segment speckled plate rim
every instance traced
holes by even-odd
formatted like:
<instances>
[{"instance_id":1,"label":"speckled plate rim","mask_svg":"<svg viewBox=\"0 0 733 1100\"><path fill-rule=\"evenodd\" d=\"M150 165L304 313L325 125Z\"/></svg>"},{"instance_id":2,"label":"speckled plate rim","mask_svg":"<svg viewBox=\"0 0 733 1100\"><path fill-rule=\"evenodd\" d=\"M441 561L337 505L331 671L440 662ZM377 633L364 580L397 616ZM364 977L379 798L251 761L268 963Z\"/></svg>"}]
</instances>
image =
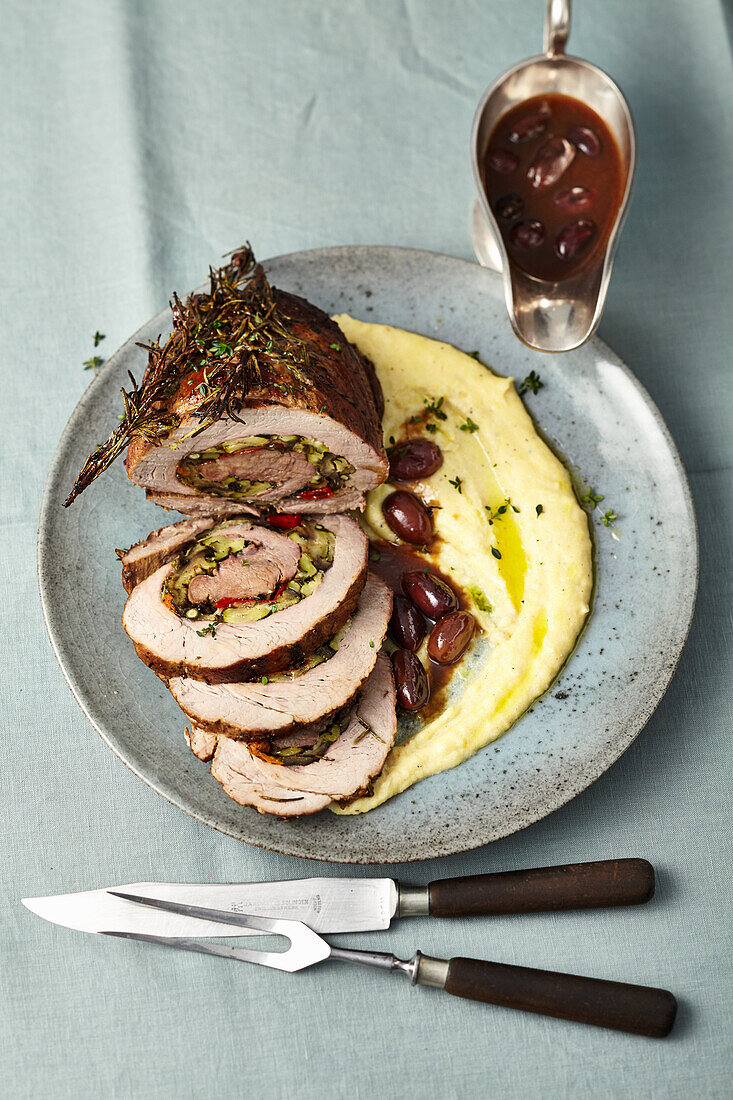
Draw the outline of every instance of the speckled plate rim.
<instances>
[{"instance_id":1,"label":"speckled plate rim","mask_svg":"<svg viewBox=\"0 0 733 1100\"><path fill-rule=\"evenodd\" d=\"M47 536L51 513L58 509L61 458L71 434L86 427L91 388L86 390L73 410L56 447L44 485L37 531L37 572L43 616L54 654L73 696L93 728L121 761L139 778L164 799L202 823L232 838L282 854L330 862L366 865L408 862L452 855L477 848L523 830L561 808L597 781L630 747L655 711L675 674L693 621L699 574L699 539L692 495L685 470L673 438L656 404L628 366L596 335L588 343L600 355L607 357L630 383L662 435L682 491L685 518L694 559L686 599L687 613L670 650L674 650L664 674L660 675L623 734L619 734L593 759L593 766L575 781L569 781L549 804L525 808L505 823L457 843L454 837L432 841L430 852L411 842L381 851L378 858L368 858L365 853L336 855L316 850L308 843L298 843L298 833L291 827L275 845L247 835L247 828L236 831L225 827L216 817L196 809L129 759L106 731L86 701L84 681L66 664L50 586L50 553ZM423 264L444 261L479 269L478 264L441 253L393 246L354 245L329 247L282 254L262 262L266 268L289 262L327 262L332 258L377 252L401 255ZM114 371L116 359L132 346L156 318L152 318L127 339L102 368L104 373ZM501 281L499 274L482 269L486 276ZM353 821L359 818L340 818L339 821Z\"/></svg>"}]
</instances>

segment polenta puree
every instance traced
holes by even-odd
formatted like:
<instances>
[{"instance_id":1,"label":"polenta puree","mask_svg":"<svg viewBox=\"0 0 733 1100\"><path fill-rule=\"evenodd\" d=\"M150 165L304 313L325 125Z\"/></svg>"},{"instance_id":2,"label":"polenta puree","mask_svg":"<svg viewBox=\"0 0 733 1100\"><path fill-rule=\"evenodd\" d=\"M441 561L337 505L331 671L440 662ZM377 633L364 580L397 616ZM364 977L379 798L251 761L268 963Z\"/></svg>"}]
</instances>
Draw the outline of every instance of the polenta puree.
<instances>
[{"instance_id":1,"label":"polenta puree","mask_svg":"<svg viewBox=\"0 0 733 1100\"><path fill-rule=\"evenodd\" d=\"M406 423L430 409L419 432L437 443L444 455L441 469L410 487L428 504L438 506L433 514L436 541L428 558L472 596L472 611L488 643L485 663L466 677L465 690L406 740L395 745L371 792L343 807L332 806L335 813L356 814L370 810L424 778L457 765L500 736L547 689L571 651L588 613L592 587L592 551L586 514L576 500L567 470L538 435L510 378L499 377L470 356L445 343L388 326L368 324L342 314L335 319L347 338L374 363L385 395L384 440L404 438ZM397 538L384 521L380 505L393 487L385 484L369 494L364 521L371 536L393 543Z\"/></svg>"}]
</instances>

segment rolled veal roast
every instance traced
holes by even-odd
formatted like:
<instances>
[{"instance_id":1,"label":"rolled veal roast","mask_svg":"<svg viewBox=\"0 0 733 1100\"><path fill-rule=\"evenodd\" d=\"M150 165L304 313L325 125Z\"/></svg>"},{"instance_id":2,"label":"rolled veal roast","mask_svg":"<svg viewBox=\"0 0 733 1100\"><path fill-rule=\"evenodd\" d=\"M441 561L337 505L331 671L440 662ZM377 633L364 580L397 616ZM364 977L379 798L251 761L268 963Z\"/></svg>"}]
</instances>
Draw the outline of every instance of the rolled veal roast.
<instances>
[{"instance_id":1,"label":"rolled veal roast","mask_svg":"<svg viewBox=\"0 0 733 1100\"><path fill-rule=\"evenodd\" d=\"M120 427L88 458L65 504L69 504L125 450L128 476L156 503L190 517L157 530L120 555L127 598L122 622L141 659L164 681L193 725L187 735L193 753L211 763L211 773L235 801L281 817L302 816L358 795L382 769L396 733L395 690L390 661L380 653L392 609L392 590L368 570L368 539L355 519L345 513L364 508L365 494L386 480L389 470L381 432L383 397L374 369L326 314L300 297L272 287L248 247L234 254L227 266L211 271L209 291L171 302L173 331L165 340L144 345L149 360L142 380L125 393Z\"/></svg>"},{"instance_id":2,"label":"rolled veal roast","mask_svg":"<svg viewBox=\"0 0 733 1100\"><path fill-rule=\"evenodd\" d=\"M211 271L210 292L172 301L173 331L165 342L148 345L148 365L141 385L126 394L122 423L109 440L90 456L65 504L69 504L127 447L127 473L157 503L192 516L242 514L274 510L291 513L334 513L364 506L364 494L385 480L389 469L381 434L382 392L373 369L324 312L297 296L272 288L249 248L234 254L226 267Z\"/></svg>"},{"instance_id":3,"label":"rolled veal roast","mask_svg":"<svg viewBox=\"0 0 733 1100\"><path fill-rule=\"evenodd\" d=\"M123 580L130 593L123 614L123 624L141 659L161 677L186 676L211 683L252 679L302 662L337 633L351 617L367 578L367 538L357 523L349 516L337 515L299 520L286 531L270 526L285 517L270 517L271 523L255 522L248 518L186 520L155 532L142 543L122 554Z\"/></svg>"}]
</instances>

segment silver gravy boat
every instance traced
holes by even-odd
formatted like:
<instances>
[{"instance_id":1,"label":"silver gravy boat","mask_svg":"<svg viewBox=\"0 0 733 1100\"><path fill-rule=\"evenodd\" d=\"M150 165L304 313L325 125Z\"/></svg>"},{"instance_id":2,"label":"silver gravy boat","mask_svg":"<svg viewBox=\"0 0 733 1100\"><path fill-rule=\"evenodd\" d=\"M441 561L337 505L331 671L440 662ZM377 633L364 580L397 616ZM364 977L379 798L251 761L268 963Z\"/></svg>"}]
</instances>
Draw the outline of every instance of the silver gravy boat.
<instances>
[{"instance_id":1,"label":"silver gravy boat","mask_svg":"<svg viewBox=\"0 0 733 1100\"><path fill-rule=\"evenodd\" d=\"M577 348L591 336L600 321L620 231L629 203L635 170L636 136L630 109L620 90L604 71L581 59L564 55L569 32L570 0L548 0L544 36L544 53L525 60L504 73L485 93L476 111L471 138L472 169L479 197L473 209L472 236L475 254L480 263L503 274L507 309L512 326L519 339L536 350L562 352ZM625 174L625 188L616 219L603 250L574 275L559 282L549 282L527 275L509 259L499 228L488 201L481 173L489 139L499 118L518 103L531 97L558 92L582 100L603 118L617 141Z\"/></svg>"}]
</instances>

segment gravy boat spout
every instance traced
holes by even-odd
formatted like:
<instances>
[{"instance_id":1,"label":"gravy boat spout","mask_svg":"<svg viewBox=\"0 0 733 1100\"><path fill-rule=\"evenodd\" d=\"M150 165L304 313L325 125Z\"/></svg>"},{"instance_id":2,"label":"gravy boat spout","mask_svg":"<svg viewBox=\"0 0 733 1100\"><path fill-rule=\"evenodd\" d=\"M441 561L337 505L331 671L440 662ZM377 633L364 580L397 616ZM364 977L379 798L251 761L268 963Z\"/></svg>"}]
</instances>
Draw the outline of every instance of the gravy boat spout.
<instances>
[{"instance_id":1,"label":"gravy boat spout","mask_svg":"<svg viewBox=\"0 0 733 1100\"><path fill-rule=\"evenodd\" d=\"M605 72L584 60L564 55L569 30L570 0L548 0L543 54L526 59L503 74L485 93L475 114L471 142L472 167L479 197L473 210L472 234L477 260L503 274L507 309L514 332L524 343L537 350L557 352L569 351L583 344L595 331L603 309L619 234L630 200L636 161L636 136L630 109L620 90ZM604 244L578 271L555 283L525 273L509 256L488 199L482 170L490 137L500 118L516 105L532 97L557 93L582 101L601 117L616 140L621 160L623 188L619 207Z\"/></svg>"}]
</instances>

